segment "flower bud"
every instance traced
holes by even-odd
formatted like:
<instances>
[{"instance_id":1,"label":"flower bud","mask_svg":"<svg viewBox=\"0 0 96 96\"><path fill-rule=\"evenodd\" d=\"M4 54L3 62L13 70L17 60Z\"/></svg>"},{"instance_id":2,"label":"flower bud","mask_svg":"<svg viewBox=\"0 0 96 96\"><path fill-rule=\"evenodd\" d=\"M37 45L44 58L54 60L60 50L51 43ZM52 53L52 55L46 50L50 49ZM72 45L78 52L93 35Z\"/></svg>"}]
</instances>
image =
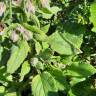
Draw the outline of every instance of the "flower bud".
<instances>
[{"instance_id":1,"label":"flower bud","mask_svg":"<svg viewBox=\"0 0 96 96\"><path fill-rule=\"evenodd\" d=\"M31 31L28 30L21 26L19 26L18 28L17 26L17 31L19 31L22 35L24 38L24 39L28 41L28 40L32 39L33 35Z\"/></svg>"},{"instance_id":2,"label":"flower bud","mask_svg":"<svg viewBox=\"0 0 96 96\"><path fill-rule=\"evenodd\" d=\"M6 9L6 7L4 3L5 2L0 2L0 16L2 16Z\"/></svg>"},{"instance_id":3,"label":"flower bud","mask_svg":"<svg viewBox=\"0 0 96 96\"><path fill-rule=\"evenodd\" d=\"M1 23L0 24L0 35L3 35L4 33L5 24Z\"/></svg>"},{"instance_id":4,"label":"flower bud","mask_svg":"<svg viewBox=\"0 0 96 96\"><path fill-rule=\"evenodd\" d=\"M12 0L12 4L16 6L20 6L22 2L22 0Z\"/></svg>"},{"instance_id":5,"label":"flower bud","mask_svg":"<svg viewBox=\"0 0 96 96\"><path fill-rule=\"evenodd\" d=\"M18 31L23 34L25 30L25 28L21 26L19 26L15 29Z\"/></svg>"},{"instance_id":6,"label":"flower bud","mask_svg":"<svg viewBox=\"0 0 96 96\"><path fill-rule=\"evenodd\" d=\"M33 32L31 32L27 30L26 30L23 35L23 36L27 41L31 40L33 36L32 33Z\"/></svg>"},{"instance_id":7,"label":"flower bud","mask_svg":"<svg viewBox=\"0 0 96 96\"><path fill-rule=\"evenodd\" d=\"M17 42L19 39L19 35L15 32L17 31L13 31L10 38L13 42Z\"/></svg>"},{"instance_id":8,"label":"flower bud","mask_svg":"<svg viewBox=\"0 0 96 96\"><path fill-rule=\"evenodd\" d=\"M50 3L49 5L50 1L48 0L40 0L42 7L46 8L50 7Z\"/></svg>"},{"instance_id":9,"label":"flower bud","mask_svg":"<svg viewBox=\"0 0 96 96\"><path fill-rule=\"evenodd\" d=\"M35 58L31 58L31 64L32 66L36 66L36 65L38 62L38 58L34 57Z\"/></svg>"},{"instance_id":10,"label":"flower bud","mask_svg":"<svg viewBox=\"0 0 96 96\"><path fill-rule=\"evenodd\" d=\"M30 0L28 0L26 4L26 10L28 13L32 13L35 14L35 6L33 4Z\"/></svg>"}]
</instances>

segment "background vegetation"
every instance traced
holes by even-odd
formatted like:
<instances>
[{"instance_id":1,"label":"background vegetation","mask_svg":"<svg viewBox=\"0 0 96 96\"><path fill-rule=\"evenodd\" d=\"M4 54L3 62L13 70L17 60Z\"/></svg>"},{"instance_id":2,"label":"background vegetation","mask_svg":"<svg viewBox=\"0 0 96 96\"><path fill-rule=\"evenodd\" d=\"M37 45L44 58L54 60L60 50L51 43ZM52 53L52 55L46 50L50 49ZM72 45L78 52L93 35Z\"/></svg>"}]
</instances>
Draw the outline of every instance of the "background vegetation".
<instances>
[{"instance_id":1,"label":"background vegetation","mask_svg":"<svg viewBox=\"0 0 96 96\"><path fill-rule=\"evenodd\" d=\"M96 1L94 0L0 0L0 96L96 96Z\"/></svg>"}]
</instances>

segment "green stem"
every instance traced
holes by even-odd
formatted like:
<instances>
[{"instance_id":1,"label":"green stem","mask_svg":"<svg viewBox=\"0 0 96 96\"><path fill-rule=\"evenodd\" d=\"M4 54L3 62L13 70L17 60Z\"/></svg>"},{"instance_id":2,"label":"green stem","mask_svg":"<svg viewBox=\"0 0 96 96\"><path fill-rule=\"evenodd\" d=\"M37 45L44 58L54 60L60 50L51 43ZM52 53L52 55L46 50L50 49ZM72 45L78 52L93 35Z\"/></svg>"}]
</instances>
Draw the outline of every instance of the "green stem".
<instances>
[{"instance_id":1,"label":"green stem","mask_svg":"<svg viewBox=\"0 0 96 96\"><path fill-rule=\"evenodd\" d=\"M10 0L10 19L12 19L12 1Z\"/></svg>"}]
</instances>

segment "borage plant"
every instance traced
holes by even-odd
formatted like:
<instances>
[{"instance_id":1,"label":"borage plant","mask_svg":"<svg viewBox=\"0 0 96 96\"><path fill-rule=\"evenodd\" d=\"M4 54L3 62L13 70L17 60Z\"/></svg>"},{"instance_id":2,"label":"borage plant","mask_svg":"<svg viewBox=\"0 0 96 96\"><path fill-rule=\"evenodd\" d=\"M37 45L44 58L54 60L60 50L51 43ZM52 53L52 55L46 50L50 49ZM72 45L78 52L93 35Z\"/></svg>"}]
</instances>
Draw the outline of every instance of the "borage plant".
<instances>
[{"instance_id":1,"label":"borage plant","mask_svg":"<svg viewBox=\"0 0 96 96\"><path fill-rule=\"evenodd\" d=\"M96 64L96 8L96 1L92 0L0 0L0 96L96 96L96 68L95 70Z\"/></svg>"}]
</instances>

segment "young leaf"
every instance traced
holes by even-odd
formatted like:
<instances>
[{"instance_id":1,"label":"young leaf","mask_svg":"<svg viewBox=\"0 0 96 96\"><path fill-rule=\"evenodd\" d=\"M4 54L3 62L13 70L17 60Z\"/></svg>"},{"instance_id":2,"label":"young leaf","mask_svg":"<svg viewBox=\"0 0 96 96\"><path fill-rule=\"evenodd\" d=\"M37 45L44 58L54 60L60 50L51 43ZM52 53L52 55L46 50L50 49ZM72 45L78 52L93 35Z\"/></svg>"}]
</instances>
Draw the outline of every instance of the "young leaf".
<instances>
[{"instance_id":1,"label":"young leaf","mask_svg":"<svg viewBox=\"0 0 96 96\"><path fill-rule=\"evenodd\" d=\"M39 42L35 41L35 49L37 53L38 55L42 49L42 48Z\"/></svg>"},{"instance_id":2,"label":"young leaf","mask_svg":"<svg viewBox=\"0 0 96 96\"><path fill-rule=\"evenodd\" d=\"M33 13L31 16L31 18L35 24L36 26L37 24L37 27L41 28L40 27L40 23L37 17L37 15L36 17Z\"/></svg>"},{"instance_id":3,"label":"young leaf","mask_svg":"<svg viewBox=\"0 0 96 96\"><path fill-rule=\"evenodd\" d=\"M33 25L33 26L30 25L26 23L23 23L23 25L26 29L36 33L42 34L43 32L43 31L39 29L41 28L37 28L39 27Z\"/></svg>"},{"instance_id":4,"label":"young leaf","mask_svg":"<svg viewBox=\"0 0 96 96\"><path fill-rule=\"evenodd\" d=\"M29 73L30 69L30 63L29 65L28 61L25 61L22 65L20 76L20 81L22 81L25 75Z\"/></svg>"},{"instance_id":5,"label":"young leaf","mask_svg":"<svg viewBox=\"0 0 96 96\"><path fill-rule=\"evenodd\" d=\"M54 7L51 7L51 11L54 15L55 14L59 11L60 11L62 10L58 7L56 6L52 6Z\"/></svg>"},{"instance_id":6,"label":"young leaf","mask_svg":"<svg viewBox=\"0 0 96 96\"><path fill-rule=\"evenodd\" d=\"M45 33L47 33L49 29L50 25L51 24L48 24L44 26L40 29Z\"/></svg>"}]
</instances>

